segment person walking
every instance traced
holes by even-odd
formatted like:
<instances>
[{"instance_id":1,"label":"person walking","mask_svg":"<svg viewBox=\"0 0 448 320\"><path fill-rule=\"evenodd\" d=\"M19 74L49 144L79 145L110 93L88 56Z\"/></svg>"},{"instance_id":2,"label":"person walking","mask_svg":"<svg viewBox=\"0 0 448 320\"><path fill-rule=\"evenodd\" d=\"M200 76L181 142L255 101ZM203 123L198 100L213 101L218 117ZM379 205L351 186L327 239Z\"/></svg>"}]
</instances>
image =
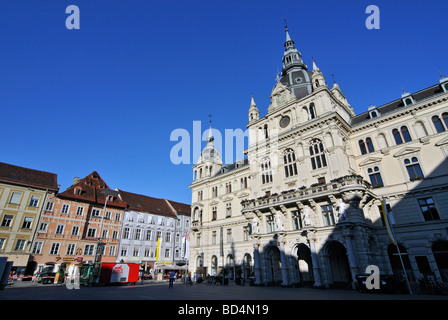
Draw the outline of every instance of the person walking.
<instances>
[{"instance_id":1,"label":"person walking","mask_svg":"<svg viewBox=\"0 0 448 320\"><path fill-rule=\"evenodd\" d=\"M175 274L174 270L173 269L170 273L169 280L169 288L173 288L173 284L175 280L176 275Z\"/></svg>"}]
</instances>

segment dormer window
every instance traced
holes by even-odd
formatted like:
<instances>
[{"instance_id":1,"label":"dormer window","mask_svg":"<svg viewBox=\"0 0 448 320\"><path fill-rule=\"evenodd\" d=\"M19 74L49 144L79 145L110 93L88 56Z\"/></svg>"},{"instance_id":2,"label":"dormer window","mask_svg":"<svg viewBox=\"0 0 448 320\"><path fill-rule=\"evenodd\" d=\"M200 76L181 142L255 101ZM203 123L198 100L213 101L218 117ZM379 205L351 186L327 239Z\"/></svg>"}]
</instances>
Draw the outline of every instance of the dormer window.
<instances>
[{"instance_id":1,"label":"dormer window","mask_svg":"<svg viewBox=\"0 0 448 320\"><path fill-rule=\"evenodd\" d=\"M404 92L402 95L402 101L406 107L407 106L414 104L415 102L411 94L407 92Z\"/></svg>"},{"instance_id":2,"label":"dormer window","mask_svg":"<svg viewBox=\"0 0 448 320\"><path fill-rule=\"evenodd\" d=\"M74 188L74 194L77 195L81 195L82 191L83 190L79 187L75 187L77 188Z\"/></svg>"},{"instance_id":3,"label":"dormer window","mask_svg":"<svg viewBox=\"0 0 448 320\"><path fill-rule=\"evenodd\" d=\"M380 112L378 111L374 105L371 105L368 110L369 110L369 113L370 119L376 118L376 117L380 116Z\"/></svg>"},{"instance_id":4,"label":"dormer window","mask_svg":"<svg viewBox=\"0 0 448 320\"><path fill-rule=\"evenodd\" d=\"M440 85L444 92L444 93L448 93L448 77L443 77L442 75L442 77L439 81Z\"/></svg>"}]
</instances>

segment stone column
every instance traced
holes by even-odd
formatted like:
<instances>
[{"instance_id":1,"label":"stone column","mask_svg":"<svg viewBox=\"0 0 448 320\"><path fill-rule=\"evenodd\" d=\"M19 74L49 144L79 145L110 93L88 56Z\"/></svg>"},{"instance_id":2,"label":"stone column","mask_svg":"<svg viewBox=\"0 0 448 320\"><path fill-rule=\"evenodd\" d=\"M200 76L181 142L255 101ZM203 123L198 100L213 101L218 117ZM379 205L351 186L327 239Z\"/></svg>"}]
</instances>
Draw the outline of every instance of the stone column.
<instances>
[{"instance_id":1,"label":"stone column","mask_svg":"<svg viewBox=\"0 0 448 320\"><path fill-rule=\"evenodd\" d=\"M359 272L356 256L352 241L352 235L351 231L348 226L343 229L343 232L347 249L347 253L350 266L351 276L352 274L352 286L356 286L356 276Z\"/></svg>"},{"instance_id":2,"label":"stone column","mask_svg":"<svg viewBox=\"0 0 448 320\"><path fill-rule=\"evenodd\" d=\"M279 241L280 255L281 262L282 266L281 270L282 274L282 281L281 286L288 286L288 266L284 251L285 243L284 241Z\"/></svg>"},{"instance_id":3,"label":"stone column","mask_svg":"<svg viewBox=\"0 0 448 320\"><path fill-rule=\"evenodd\" d=\"M261 279L261 272L260 268L261 268L260 264L259 249L259 245L258 243L254 245L254 260L255 278L256 278L255 285L260 285L262 284Z\"/></svg>"},{"instance_id":4,"label":"stone column","mask_svg":"<svg viewBox=\"0 0 448 320\"><path fill-rule=\"evenodd\" d=\"M322 287L322 283L320 275L320 269L317 255L316 250L315 244L317 240L315 239L314 235L309 236L311 237L307 237L310 246L311 256L313 268L314 283L313 287Z\"/></svg>"}]
</instances>

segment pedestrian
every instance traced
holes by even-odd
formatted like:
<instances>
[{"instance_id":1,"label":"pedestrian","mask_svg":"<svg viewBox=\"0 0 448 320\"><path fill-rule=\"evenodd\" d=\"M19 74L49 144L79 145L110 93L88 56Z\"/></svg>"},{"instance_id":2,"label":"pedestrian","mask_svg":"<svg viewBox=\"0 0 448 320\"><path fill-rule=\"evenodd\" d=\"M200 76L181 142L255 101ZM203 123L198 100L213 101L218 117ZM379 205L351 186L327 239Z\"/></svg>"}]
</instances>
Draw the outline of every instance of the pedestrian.
<instances>
[{"instance_id":1,"label":"pedestrian","mask_svg":"<svg viewBox=\"0 0 448 320\"><path fill-rule=\"evenodd\" d=\"M170 273L169 278L169 288L173 288L173 284L175 280L175 276L176 276L174 271L173 269Z\"/></svg>"}]
</instances>

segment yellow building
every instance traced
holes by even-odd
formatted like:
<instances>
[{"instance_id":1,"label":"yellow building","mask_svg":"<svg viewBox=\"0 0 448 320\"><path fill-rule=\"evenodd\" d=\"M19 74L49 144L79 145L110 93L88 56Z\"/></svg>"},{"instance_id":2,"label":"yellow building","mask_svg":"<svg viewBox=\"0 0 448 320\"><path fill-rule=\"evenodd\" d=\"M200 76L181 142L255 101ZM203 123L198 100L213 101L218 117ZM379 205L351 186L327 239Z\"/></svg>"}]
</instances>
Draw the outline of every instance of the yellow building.
<instances>
[{"instance_id":1,"label":"yellow building","mask_svg":"<svg viewBox=\"0 0 448 320\"><path fill-rule=\"evenodd\" d=\"M29 275L34 269L33 260L30 253L31 248L31 244L35 235L39 219L45 205L47 195L51 193L58 193L57 174L20 167L4 163L0 163L0 256L6 256L8 260L13 262L13 270L17 276Z\"/></svg>"}]
</instances>

